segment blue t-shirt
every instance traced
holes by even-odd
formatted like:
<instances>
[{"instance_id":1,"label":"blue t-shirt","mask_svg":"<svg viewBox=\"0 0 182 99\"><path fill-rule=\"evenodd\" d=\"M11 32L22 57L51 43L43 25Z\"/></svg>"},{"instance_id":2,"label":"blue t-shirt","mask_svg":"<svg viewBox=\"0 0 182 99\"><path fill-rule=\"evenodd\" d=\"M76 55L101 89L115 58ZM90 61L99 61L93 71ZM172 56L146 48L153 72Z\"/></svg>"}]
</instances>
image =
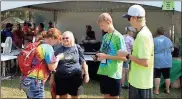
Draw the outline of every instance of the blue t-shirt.
<instances>
[{"instance_id":1,"label":"blue t-shirt","mask_svg":"<svg viewBox=\"0 0 182 99\"><path fill-rule=\"evenodd\" d=\"M6 29L2 31L1 30L1 34L2 38L1 36L1 42L5 42L5 41L7 37L11 37L13 41L13 33L10 31Z\"/></svg>"},{"instance_id":2,"label":"blue t-shirt","mask_svg":"<svg viewBox=\"0 0 182 99\"><path fill-rule=\"evenodd\" d=\"M160 36L159 36L155 38L154 39L154 68L167 68L172 67L172 56L171 51L172 53L173 44L170 39L163 35L162 35Z\"/></svg>"},{"instance_id":3,"label":"blue t-shirt","mask_svg":"<svg viewBox=\"0 0 182 99\"><path fill-rule=\"evenodd\" d=\"M61 53L65 54L64 55L64 59L59 61L58 66L56 70L55 76L56 75L61 77L65 77L70 76L75 74L79 74L82 73L81 64L82 63L85 61L82 48L78 45L77 45L70 47L65 47L60 44L59 47L57 44L55 48L54 46L55 50L55 55L57 55Z\"/></svg>"}]
</instances>

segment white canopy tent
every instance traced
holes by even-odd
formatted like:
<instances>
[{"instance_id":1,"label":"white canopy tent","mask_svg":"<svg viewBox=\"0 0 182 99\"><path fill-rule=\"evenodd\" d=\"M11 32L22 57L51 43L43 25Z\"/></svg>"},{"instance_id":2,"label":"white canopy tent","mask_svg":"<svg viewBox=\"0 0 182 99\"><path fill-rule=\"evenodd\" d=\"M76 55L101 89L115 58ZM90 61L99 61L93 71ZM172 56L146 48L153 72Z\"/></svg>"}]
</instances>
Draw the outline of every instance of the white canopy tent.
<instances>
[{"instance_id":1,"label":"white canopy tent","mask_svg":"<svg viewBox=\"0 0 182 99\"><path fill-rule=\"evenodd\" d=\"M56 26L62 31L64 31L69 30L73 32L79 43L81 42L80 36L81 37L86 34L85 33L85 25L91 25L93 29L96 33L96 39L100 41L102 36L101 31L96 23L97 17L103 12L109 12L113 18L114 24L117 30L118 30L122 33L124 33L124 28L129 25L129 24L126 19L121 18L122 14L126 13L129 7L134 4L140 4L146 9L147 23L151 31L154 33L157 28L161 26L164 26L167 30L171 30L171 31L175 30L176 36L180 35L181 31L181 18L181 2L179 1L175 1L175 12L174 16L172 11L162 11L161 9L162 5L162 1L123 1L103 0L99 0L101 1L93 0L62 0L58 1L2 1L1 4L1 11L23 7L27 7L31 10L40 13L49 21L54 21L56 22ZM39 10L43 10L45 12L43 12ZM11 5L12 6L7 6L7 5ZM172 28L173 26L174 24L174 28Z\"/></svg>"},{"instance_id":2,"label":"white canopy tent","mask_svg":"<svg viewBox=\"0 0 182 99\"><path fill-rule=\"evenodd\" d=\"M98 1L98 0L66 0L52 1L54 0L48 1L41 0L37 1L21 1L23 0L17 1L19 0L13 1L3 1L5 0L1 1L1 11L3 11L16 8L26 6L39 4L52 3L57 2L72 1ZM148 0L144 1L143 0L141 1L137 1L139 0L135 1L131 1L125 0L121 1L117 0L116 1L112 0L100 0L99 1L103 1L118 2L133 3L141 4L146 5L157 7L161 7L162 5L162 0L160 1L146 1ZM180 11L181 13L181 1L176 0L174 3L175 7L175 11ZM7 5L11 5L12 6L7 6Z\"/></svg>"}]
</instances>

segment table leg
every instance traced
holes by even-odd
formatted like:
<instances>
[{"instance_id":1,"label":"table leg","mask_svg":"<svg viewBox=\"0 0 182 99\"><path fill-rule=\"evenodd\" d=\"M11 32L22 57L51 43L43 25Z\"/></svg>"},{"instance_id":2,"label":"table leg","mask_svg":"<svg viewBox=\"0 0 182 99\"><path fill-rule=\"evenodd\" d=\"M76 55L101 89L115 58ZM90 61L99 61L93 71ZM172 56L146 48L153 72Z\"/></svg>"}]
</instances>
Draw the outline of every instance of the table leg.
<instances>
[{"instance_id":1,"label":"table leg","mask_svg":"<svg viewBox=\"0 0 182 99\"><path fill-rule=\"evenodd\" d=\"M5 77L5 68L6 70L5 65L6 65L4 61L2 64L2 77Z\"/></svg>"}]
</instances>

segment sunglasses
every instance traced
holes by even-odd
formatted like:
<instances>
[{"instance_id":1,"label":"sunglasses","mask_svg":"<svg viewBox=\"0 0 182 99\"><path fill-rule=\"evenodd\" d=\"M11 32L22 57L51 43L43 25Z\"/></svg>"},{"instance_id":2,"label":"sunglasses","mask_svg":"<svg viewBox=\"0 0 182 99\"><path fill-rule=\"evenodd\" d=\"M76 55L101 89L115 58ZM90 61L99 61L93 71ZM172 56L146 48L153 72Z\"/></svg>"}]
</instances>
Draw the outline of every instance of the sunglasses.
<instances>
[{"instance_id":1,"label":"sunglasses","mask_svg":"<svg viewBox=\"0 0 182 99\"><path fill-rule=\"evenodd\" d=\"M66 39L66 40L70 38L68 37L64 37L62 38L63 40Z\"/></svg>"},{"instance_id":2,"label":"sunglasses","mask_svg":"<svg viewBox=\"0 0 182 99\"><path fill-rule=\"evenodd\" d=\"M128 20L129 22L132 16L128 16L127 20L128 18Z\"/></svg>"}]
</instances>

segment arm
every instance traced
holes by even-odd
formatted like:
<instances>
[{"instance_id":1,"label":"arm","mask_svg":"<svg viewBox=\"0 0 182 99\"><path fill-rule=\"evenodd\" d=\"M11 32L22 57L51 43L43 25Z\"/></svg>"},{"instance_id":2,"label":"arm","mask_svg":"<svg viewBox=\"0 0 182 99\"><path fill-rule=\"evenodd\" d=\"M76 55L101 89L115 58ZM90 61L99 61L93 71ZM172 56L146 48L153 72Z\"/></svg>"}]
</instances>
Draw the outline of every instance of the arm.
<instances>
[{"instance_id":1,"label":"arm","mask_svg":"<svg viewBox=\"0 0 182 99\"><path fill-rule=\"evenodd\" d=\"M59 60L63 59L64 57L63 53L59 54L60 55L55 56L54 52L53 47L49 45L44 45L46 46L43 51L44 53L44 58L46 62L48 65L49 70L54 71L55 71L55 70L57 67Z\"/></svg>"},{"instance_id":2,"label":"arm","mask_svg":"<svg viewBox=\"0 0 182 99\"><path fill-rule=\"evenodd\" d=\"M107 53L106 58L107 59L115 60L119 60L126 61L127 60L126 57L114 56L108 55Z\"/></svg>"},{"instance_id":3,"label":"arm","mask_svg":"<svg viewBox=\"0 0 182 99\"><path fill-rule=\"evenodd\" d=\"M148 59L141 59L136 57L132 55L128 52L124 51L118 51L118 55L124 57L124 56L127 57L129 57L127 58L134 62L142 66L147 67L148 67L149 61Z\"/></svg>"},{"instance_id":4,"label":"arm","mask_svg":"<svg viewBox=\"0 0 182 99\"><path fill-rule=\"evenodd\" d=\"M82 62L81 66L82 64L82 69L85 75L89 75L88 70L88 64L87 66L86 62Z\"/></svg>"},{"instance_id":5,"label":"arm","mask_svg":"<svg viewBox=\"0 0 182 99\"><path fill-rule=\"evenodd\" d=\"M151 50L154 48L152 46L154 45L147 45L150 44L149 41L149 39L147 39L144 37L140 37L140 45L138 45L138 53L137 51L138 55L136 56L130 55L130 53L125 51L118 51L118 55L124 57L124 56L128 58L132 61L136 63L137 64L138 64L144 67L148 67L149 63L149 60L151 56L152 55L155 53L151 53Z\"/></svg>"},{"instance_id":6,"label":"arm","mask_svg":"<svg viewBox=\"0 0 182 99\"><path fill-rule=\"evenodd\" d=\"M85 59L84 58L83 50L78 44L77 47L79 54L79 60L81 64L83 73L85 76L84 81L85 79L85 83L88 83L90 78L89 79L88 66L86 63Z\"/></svg>"},{"instance_id":7,"label":"arm","mask_svg":"<svg viewBox=\"0 0 182 99\"><path fill-rule=\"evenodd\" d=\"M48 64L48 67L50 71L55 71L58 65L58 62L60 61L56 61L56 62ZM56 60L57 60L57 59L56 58Z\"/></svg>"},{"instance_id":8,"label":"arm","mask_svg":"<svg viewBox=\"0 0 182 99\"><path fill-rule=\"evenodd\" d=\"M134 56L130 55L129 54L129 59L134 62L145 67L148 67L149 62L148 59L140 59Z\"/></svg>"},{"instance_id":9,"label":"arm","mask_svg":"<svg viewBox=\"0 0 182 99\"><path fill-rule=\"evenodd\" d=\"M154 45L148 45L151 44L150 41L150 39L146 37L140 37L140 44L138 46L138 53L137 57L133 56L134 55L129 55L129 59L134 62L142 66L147 67L148 67L149 63L150 56L155 53L151 53L151 50L154 48L152 46Z\"/></svg>"},{"instance_id":10,"label":"arm","mask_svg":"<svg viewBox=\"0 0 182 99\"><path fill-rule=\"evenodd\" d=\"M82 69L84 74L81 76L85 76L83 78L86 84L87 83L88 83L90 79L88 71L88 64L87 66L86 62L82 62Z\"/></svg>"},{"instance_id":11,"label":"arm","mask_svg":"<svg viewBox=\"0 0 182 99\"><path fill-rule=\"evenodd\" d=\"M56 62L52 63L53 64L48 64L48 68L52 71L56 71L56 69L60 60L64 59L64 55L65 54L61 53L57 55L56 58Z\"/></svg>"},{"instance_id":12,"label":"arm","mask_svg":"<svg viewBox=\"0 0 182 99\"><path fill-rule=\"evenodd\" d=\"M79 45L76 45L78 50L79 57L79 61L82 67L82 69L84 73L84 74L88 74L88 65L87 65L84 57L83 50Z\"/></svg>"}]
</instances>

